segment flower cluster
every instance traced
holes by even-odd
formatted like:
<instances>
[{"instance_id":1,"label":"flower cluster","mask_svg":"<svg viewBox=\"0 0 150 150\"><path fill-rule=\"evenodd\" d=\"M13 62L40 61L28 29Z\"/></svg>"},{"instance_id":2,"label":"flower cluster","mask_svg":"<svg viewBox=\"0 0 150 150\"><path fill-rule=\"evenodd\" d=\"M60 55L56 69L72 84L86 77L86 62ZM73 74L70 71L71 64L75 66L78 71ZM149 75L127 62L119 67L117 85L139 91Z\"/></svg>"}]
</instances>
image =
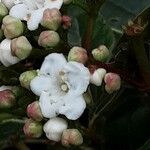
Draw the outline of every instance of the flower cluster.
<instances>
[{"instance_id":1,"label":"flower cluster","mask_svg":"<svg viewBox=\"0 0 150 150\"><path fill-rule=\"evenodd\" d=\"M22 73L19 78L20 84L27 91L31 92L35 98L35 100L27 106L27 116L30 118L26 120L23 130L26 136L30 137L39 138L42 134L44 130L47 138L55 142L61 141L64 146L75 145L79 145L83 143L83 138L79 130L74 128L70 129L67 120L73 121L79 119L86 109L86 104L89 105L92 98L87 91L89 90L90 83L100 87L104 82L106 92L110 94L120 89L121 85L121 77L117 74L108 72L103 68L98 68L90 69L89 64L96 61L107 62L110 56L110 51L105 45L101 45L90 52L91 54L84 48L77 46L71 47L69 51L58 53L55 51L61 42L61 38L59 29L67 30L71 25L71 17L61 14L61 8L63 4L70 4L72 0L1 0L0 5L0 22L2 25L0 31L0 62L6 67L17 64L18 63L23 64L26 59L30 56L35 49L35 44L39 49L46 50L54 49L54 53L44 54L45 58L38 70L32 66L29 70ZM12 87L4 87L0 91L0 107L5 108L10 108L15 104L16 100L15 94L12 90Z\"/></svg>"}]
</instances>

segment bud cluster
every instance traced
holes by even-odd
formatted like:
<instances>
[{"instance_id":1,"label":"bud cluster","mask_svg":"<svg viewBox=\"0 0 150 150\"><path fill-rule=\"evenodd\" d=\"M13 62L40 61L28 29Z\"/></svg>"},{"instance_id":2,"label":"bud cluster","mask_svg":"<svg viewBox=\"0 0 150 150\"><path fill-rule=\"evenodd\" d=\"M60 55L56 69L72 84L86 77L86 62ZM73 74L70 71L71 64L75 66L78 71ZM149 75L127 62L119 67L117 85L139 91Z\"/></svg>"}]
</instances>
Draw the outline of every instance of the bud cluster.
<instances>
[{"instance_id":1,"label":"bud cluster","mask_svg":"<svg viewBox=\"0 0 150 150\"><path fill-rule=\"evenodd\" d=\"M0 34L0 61L3 65L7 67L15 64L25 59L31 54L33 47L31 44L30 39L34 38L36 40L37 44L38 45L44 48L53 48L59 45L61 39L58 33L57 32L61 26L66 29L68 29L71 25L71 20L69 16L62 17L61 13L59 10L61 7L63 3L67 4L71 3L71 0L67 0L63 1L64 0L46 1L39 1L33 2L27 1L5 0L1 0L0 5L0 21L1 25ZM29 34L29 32L37 30L38 36L36 35ZM40 35L39 33L40 30Z\"/></svg>"}]
</instances>

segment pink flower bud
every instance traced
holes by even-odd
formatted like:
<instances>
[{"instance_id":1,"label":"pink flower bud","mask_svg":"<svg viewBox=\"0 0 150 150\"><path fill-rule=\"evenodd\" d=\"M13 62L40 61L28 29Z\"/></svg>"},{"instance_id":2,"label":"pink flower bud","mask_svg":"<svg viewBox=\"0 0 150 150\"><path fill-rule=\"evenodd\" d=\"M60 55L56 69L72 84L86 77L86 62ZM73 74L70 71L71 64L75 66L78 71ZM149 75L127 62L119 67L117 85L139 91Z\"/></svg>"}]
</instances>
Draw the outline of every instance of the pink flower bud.
<instances>
[{"instance_id":1,"label":"pink flower bud","mask_svg":"<svg viewBox=\"0 0 150 150\"><path fill-rule=\"evenodd\" d=\"M70 144L73 145L77 145L75 146L80 145L83 143L83 138L80 132L76 129L66 129L65 131L64 129L61 140L63 146L69 146Z\"/></svg>"},{"instance_id":2,"label":"pink flower bud","mask_svg":"<svg viewBox=\"0 0 150 150\"><path fill-rule=\"evenodd\" d=\"M16 100L14 95L12 91L7 89L6 90L0 91L0 108L8 108L12 107L15 103Z\"/></svg>"},{"instance_id":3,"label":"pink flower bud","mask_svg":"<svg viewBox=\"0 0 150 150\"><path fill-rule=\"evenodd\" d=\"M60 41L60 38L58 33L54 31L45 31L41 32L41 33L38 40L38 44L41 46L46 48L47 47L54 47L58 45Z\"/></svg>"},{"instance_id":4,"label":"pink flower bud","mask_svg":"<svg viewBox=\"0 0 150 150\"><path fill-rule=\"evenodd\" d=\"M39 138L42 134L42 124L39 122L37 122L31 119L28 119L28 121L27 119L23 128L24 133L27 137L34 138Z\"/></svg>"},{"instance_id":5,"label":"pink flower bud","mask_svg":"<svg viewBox=\"0 0 150 150\"><path fill-rule=\"evenodd\" d=\"M62 22L64 30L65 29L69 29L67 28L71 27L71 18L68 16L62 16Z\"/></svg>"},{"instance_id":6,"label":"pink flower bud","mask_svg":"<svg viewBox=\"0 0 150 150\"><path fill-rule=\"evenodd\" d=\"M80 47L73 47L70 51L68 55L68 61L77 61L77 62L85 64L86 63L88 59L87 52L84 48Z\"/></svg>"},{"instance_id":7,"label":"pink flower bud","mask_svg":"<svg viewBox=\"0 0 150 150\"><path fill-rule=\"evenodd\" d=\"M8 15L3 18L3 22L2 29L4 30L4 34L6 38L10 39L15 38L23 34L24 28L24 26L22 22L20 22L22 21L18 19Z\"/></svg>"},{"instance_id":8,"label":"pink flower bud","mask_svg":"<svg viewBox=\"0 0 150 150\"><path fill-rule=\"evenodd\" d=\"M34 101L34 102L28 105L27 109L27 113L28 117L29 117L36 121L41 121L43 118L39 103L38 101Z\"/></svg>"},{"instance_id":9,"label":"pink flower bud","mask_svg":"<svg viewBox=\"0 0 150 150\"><path fill-rule=\"evenodd\" d=\"M32 46L31 45L25 36L21 36L21 37L16 38L11 41L11 50L13 55L18 57L18 58L22 60L28 57L30 54L32 50Z\"/></svg>"},{"instance_id":10,"label":"pink flower bud","mask_svg":"<svg viewBox=\"0 0 150 150\"><path fill-rule=\"evenodd\" d=\"M59 27L61 24L61 14L59 10L55 8L51 9L47 9L44 11L42 20L41 25L46 28L52 30L56 31Z\"/></svg>"},{"instance_id":11,"label":"pink flower bud","mask_svg":"<svg viewBox=\"0 0 150 150\"><path fill-rule=\"evenodd\" d=\"M121 86L121 79L119 75L114 73L107 73L105 76L104 80L106 84L105 86L105 90L110 94L114 92L115 91L119 90Z\"/></svg>"}]
</instances>

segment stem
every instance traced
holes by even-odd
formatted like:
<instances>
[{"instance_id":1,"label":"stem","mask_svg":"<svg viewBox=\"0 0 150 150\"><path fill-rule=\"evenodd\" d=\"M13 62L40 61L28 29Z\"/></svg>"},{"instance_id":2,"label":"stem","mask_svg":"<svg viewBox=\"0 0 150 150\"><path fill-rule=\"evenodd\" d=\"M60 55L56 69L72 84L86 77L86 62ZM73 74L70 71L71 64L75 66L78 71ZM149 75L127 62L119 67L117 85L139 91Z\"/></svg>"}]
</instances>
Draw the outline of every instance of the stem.
<instances>
[{"instance_id":1,"label":"stem","mask_svg":"<svg viewBox=\"0 0 150 150\"><path fill-rule=\"evenodd\" d=\"M121 94L122 94L123 90L121 90L113 96L110 101L109 101L104 105L105 106L101 108L103 109L101 109L97 112L94 113L92 118L89 123L89 127L88 125L89 129L92 129L94 123L98 117L103 115L105 112L109 111L109 108L111 111L110 107L112 107L115 102L116 104L116 102Z\"/></svg>"},{"instance_id":2,"label":"stem","mask_svg":"<svg viewBox=\"0 0 150 150\"><path fill-rule=\"evenodd\" d=\"M97 17L99 10L102 5L105 1L106 0L101 0L93 2L95 1L91 0L88 0L87 3L87 4L89 8L88 18L87 25L84 36L83 35L82 43L82 47L84 47L88 52L91 48L92 42L92 37L94 25L95 18Z\"/></svg>"},{"instance_id":3,"label":"stem","mask_svg":"<svg viewBox=\"0 0 150 150\"><path fill-rule=\"evenodd\" d=\"M87 25L87 29L86 29L84 37L83 38L82 45L88 52L91 48L92 41L92 37L94 22L94 18L91 16L88 17Z\"/></svg>"},{"instance_id":4,"label":"stem","mask_svg":"<svg viewBox=\"0 0 150 150\"><path fill-rule=\"evenodd\" d=\"M147 54L146 53L144 46L144 42L142 36L137 36L139 37L135 37L129 38L129 43L130 47L134 54L136 59L139 66L140 71L144 81L147 86L150 87L150 65Z\"/></svg>"},{"instance_id":5,"label":"stem","mask_svg":"<svg viewBox=\"0 0 150 150\"><path fill-rule=\"evenodd\" d=\"M15 144L15 147L19 150L30 150L30 149L27 145L22 142L18 142L20 143Z\"/></svg>"}]
</instances>

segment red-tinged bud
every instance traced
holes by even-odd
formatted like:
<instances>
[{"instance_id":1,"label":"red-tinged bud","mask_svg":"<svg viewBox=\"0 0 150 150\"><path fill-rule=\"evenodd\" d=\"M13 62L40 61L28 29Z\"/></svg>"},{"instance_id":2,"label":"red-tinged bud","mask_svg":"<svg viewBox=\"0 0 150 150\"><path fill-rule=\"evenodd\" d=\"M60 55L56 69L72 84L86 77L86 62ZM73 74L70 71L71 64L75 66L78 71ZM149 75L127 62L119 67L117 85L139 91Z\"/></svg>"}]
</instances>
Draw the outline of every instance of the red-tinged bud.
<instances>
[{"instance_id":1,"label":"red-tinged bud","mask_svg":"<svg viewBox=\"0 0 150 150\"><path fill-rule=\"evenodd\" d=\"M105 76L104 80L106 84L105 86L105 90L110 94L114 92L115 91L119 90L121 86L121 79L119 75L114 73L107 73Z\"/></svg>"},{"instance_id":2,"label":"red-tinged bud","mask_svg":"<svg viewBox=\"0 0 150 150\"><path fill-rule=\"evenodd\" d=\"M80 47L73 47L70 51L68 55L68 61L74 61L84 64L86 63L88 59L87 52L84 48Z\"/></svg>"},{"instance_id":3,"label":"red-tinged bud","mask_svg":"<svg viewBox=\"0 0 150 150\"><path fill-rule=\"evenodd\" d=\"M65 131L64 129L61 140L63 146L67 146L66 147L70 145L74 145L77 146L82 144L83 142L83 138L80 132L78 131L80 130L74 129L66 129Z\"/></svg>"},{"instance_id":4,"label":"red-tinged bud","mask_svg":"<svg viewBox=\"0 0 150 150\"><path fill-rule=\"evenodd\" d=\"M11 41L11 46L12 54L22 60L28 57L30 54L32 50L32 47L30 43L26 37L25 36L21 36L21 37L16 38Z\"/></svg>"},{"instance_id":5,"label":"red-tinged bud","mask_svg":"<svg viewBox=\"0 0 150 150\"><path fill-rule=\"evenodd\" d=\"M47 47L54 47L58 45L60 41L60 38L58 33L54 31L52 31L48 30L50 31L45 31L41 32L41 33L38 40L38 44L41 46L46 48Z\"/></svg>"},{"instance_id":6,"label":"red-tinged bud","mask_svg":"<svg viewBox=\"0 0 150 150\"><path fill-rule=\"evenodd\" d=\"M43 118L39 103L40 102L36 101L28 105L27 109L27 113L28 117L29 117L36 121L41 121Z\"/></svg>"},{"instance_id":7,"label":"red-tinged bud","mask_svg":"<svg viewBox=\"0 0 150 150\"><path fill-rule=\"evenodd\" d=\"M15 103L16 100L14 95L12 91L7 89L6 90L0 91L0 108L8 108L12 107Z\"/></svg>"},{"instance_id":8,"label":"red-tinged bud","mask_svg":"<svg viewBox=\"0 0 150 150\"><path fill-rule=\"evenodd\" d=\"M41 25L46 28L52 30L56 31L59 27L61 24L61 14L59 10L55 8L51 9L47 9L44 11L42 20Z\"/></svg>"},{"instance_id":9,"label":"red-tinged bud","mask_svg":"<svg viewBox=\"0 0 150 150\"><path fill-rule=\"evenodd\" d=\"M62 16L62 22L64 30L65 29L69 29L67 28L71 27L71 17L67 16L63 15L65 16Z\"/></svg>"}]
</instances>

